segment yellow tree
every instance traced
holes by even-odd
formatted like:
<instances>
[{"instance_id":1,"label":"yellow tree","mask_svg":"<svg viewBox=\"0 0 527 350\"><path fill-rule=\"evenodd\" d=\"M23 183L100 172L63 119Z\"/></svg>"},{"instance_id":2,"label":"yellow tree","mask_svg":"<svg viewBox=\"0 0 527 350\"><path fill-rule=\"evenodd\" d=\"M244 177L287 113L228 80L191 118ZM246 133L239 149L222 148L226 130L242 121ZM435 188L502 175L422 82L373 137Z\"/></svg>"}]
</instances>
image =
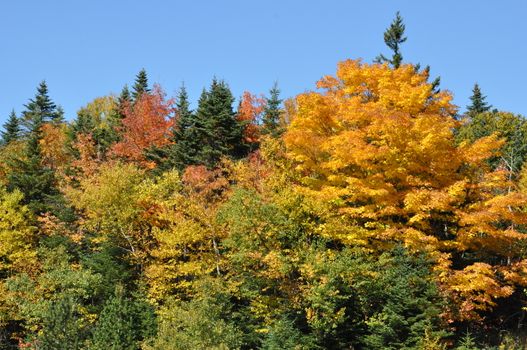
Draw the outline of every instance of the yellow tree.
<instances>
[{"instance_id":1,"label":"yellow tree","mask_svg":"<svg viewBox=\"0 0 527 350\"><path fill-rule=\"evenodd\" d=\"M225 233L215 221L218 206L225 200L229 187L229 168L210 170L203 166L191 166L186 169L181 178L175 171L166 173L156 182L145 182L139 199L145 209L144 220L151 223L156 246L151 251L152 260L145 272L146 278L150 287L150 295L154 300L161 302L171 296L176 297L193 294L193 286L197 279L206 275L221 276L223 263L219 245Z\"/></svg>"},{"instance_id":2,"label":"yellow tree","mask_svg":"<svg viewBox=\"0 0 527 350\"><path fill-rule=\"evenodd\" d=\"M32 218L29 209L21 203L23 196L19 191L9 192L2 186L0 186L0 273L9 273L32 270L36 261L36 251L35 247L36 239L36 227L31 225Z\"/></svg>"},{"instance_id":3,"label":"yellow tree","mask_svg":"<svg viewBox=\"0 0 527 350\"><path fill-rule=\"evenodd\" d=\"M322 92L308 92L298 96L290 127L284 137L288 155L294 162L300 177L298 189L317 202L325 222L319 229L321 234L372 249L381 249L400 241L413 251L426 251L436 259L439 280L449 293L464 306L460 318L478 317L476 311L490 308L496 298L511 295L512 289L508 284L524 282L523 254L521 229L527 220L520 208L526 196L516 191L503 171L490 171L486 161L504 144L493 135L482 138L471 144L456 145L452 129L458 125L453 116L456 110L448 91L436 92L428 81L427 72L418 73L413 65L403 65L396 69L380 64L365 64L353 59L339 63L336 77L328 76L319 81L317 86ZM473 276L469 281L459 279L462 270ZM472 260L456 258L468 252ZM485 283L479 283L483 279L490 279ZM454 259L457 269L451 266Z\"/></svg>"}]
</instances>

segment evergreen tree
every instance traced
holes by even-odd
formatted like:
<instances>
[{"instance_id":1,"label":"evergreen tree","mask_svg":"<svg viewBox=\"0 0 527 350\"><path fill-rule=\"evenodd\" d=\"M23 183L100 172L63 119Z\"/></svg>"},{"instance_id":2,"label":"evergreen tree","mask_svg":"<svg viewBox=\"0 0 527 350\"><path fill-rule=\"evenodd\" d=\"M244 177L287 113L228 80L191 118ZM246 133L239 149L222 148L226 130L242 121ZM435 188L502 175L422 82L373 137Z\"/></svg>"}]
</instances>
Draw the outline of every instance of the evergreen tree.
<instances>
[{"instance_id":1,"label":"evergreen tree","mask_svg":"<svg viewBox=\"0 0 527 350\"><path fill-rule=\"evenodd\" d=\"M393 21L388 29L384 33L384 41L389 48L394 52L391 59L387 58L382 54L377 57L375 61L379 63L389 62L395 69L399 67L402 61L402 55L400 51L400 44L404 43L408 39L404 36L405 26L399 12L397 12L396 17Z\"/></svg>"},{"instance_id":2,"label":"evergreen tree","mask_svg":"<svg viewBox=\"0 0 527 350\"><path fill-rule=\"evenodd\" d=\"M215 166L220 159L224 156L237 157L243 152L243 125L238 122L233 107L234 98L229 88L225 82L213 79L210 89L211 90L201 95L196 116L196 125L197 141L200 146L196 159L198 164L204 164L210 168Z\"/></svg>"},{"instance_id":3,"label":"evergreen tree","mask_svg":"<svg viewBox=\"0 0 527 350\"><path fill-rule=\"evenodd\" d=\"M491 109L491 105L490 105L485 101L486 97L482 93L478 84L476 83L472 91L473 93L471 97L470 96L471 104L467 108L467 113L470 117L481 113L489 111Z\"/></svg>"},{"instance_id":4,"label":"evergreen tree","mask_svg":"<svg viewBox=\"0 0 527 350\"><path fill-rule=\"evenodd\" d=\"M72 350L81 349L82 344L81 329L80 321L76 311L76 304L70 297L66 297L51 304L45 317L41 336L39 340L39 345L38 349L47 350Z\"/></svg>"},{"instance_id":5,"label":"evergreen tree","mask_svg":"<svg viewBox=\"0 0 527 350\"><path fill-rule=\"evenodd\" d=\"M61 109L57 107L55 103L51 99L48 94L48 88L46 82L42 81L39 85L34 99L30 99L29 103L23 106L27 109L22 114L22 121L28 132L33 132L41 127L44 123L49 122L59 123L63 121L63 113Z\"/></svg>"},{"instance_id":6,"label":"evergreen tree","mask_svg":"<svg viewBox=\"0 0 527 350\"><path fill-rule=\"evenodd\" d=\"M127 83L123 88L120 95L118 99L118 103L121 107L128 103L132 100L130 92Z\"/></svg>"},{"instance_id":7,"label":"evergreen tree","mask_svg":"<svg viewBox=\"0 0 527 350\"><path fill-rule=\"evenodd\" d=\"M116 115L120 118L118 119L123 119L125 115L124 114L124 110L132 101L132 97L128 87L128 85L125 85L122 90L120 95L118 98L117 108Z\"/></svg>"},{"instance_id":8,"label":"evergreen tree","mask_svg":"<svg viewBox=\"0 0 527 350\"><path fill-rule=\"evenodd\" d=\"M280 118L282 111L280 107L283 100L279 98L280 90L279 91L276 81L271 90L269 91L270 97L266 99L266 104L263 119L262 134L266 134L276 138L282 134L284 130L280 126Z\"/></svg>"},{"instance_id":9,"label":"evergreen tree","mask_svg":"<svg viewBox=\"0 0 527 350\"><path fill-rule=\"evenodd\" d=\"M111 138L111 142L117 142L121 140L120 130L122 127L122 121L125 117L125 110L132 102L132 97L127 84L125 85L122 90L116 104L115 110L112 114L109 119Z\"/></svg>"},{"instance_id":10,"label":"evergreen tree","mask_svg":"<svg viewBox=\"0 0 527 350\"><path fill-rule=\"evenodd\" d=\"M147 337L151 336L154 332L156 325L154 321L154 314L152 308L145 303L144 301L125 297L122 286L118 286L115 291L115 295L107 301L101 313L97 322L93 333L92 342L89 347L90 350L133 350L138 348L138 342Z\"/></svg>"},{"instance_id":11,"label":"evergreen tree","mask_svg":"<svg viewBox=\"0 0 527 350\"><path fill-rule=\"evenodd\" d=\"M15 111L13 109L6 123L2 126L4 127L4 131L0 133L2 138L1 143L5 145L11 142L19 139L22 131L19 118L16 115Z\"/></svg>"},{"instance_id":12,"label":"evergreen tree","mask_svg":"<svg viewBox=\"0 0 527 350\"><path fill-rule=\"evenodd\" d=\"M57 116L51 121L55 124L61 124L65 122L64 115L65 113L63 107L59 105L58 107L57 105Z\"/></svg>"},{"instance_id":13,"label":"evergreen tree","mask_svg":"<svg viewBox=\"0 0 527 350\"><path fill-rule=\"evenodd\" d=\"M122 290L116 292L116 295L107 302L99 317L93 336L93 344L89 349L115 349L123 350L128 349L132 350L137 348L134 335L134 324L133 311L129 301L123 297Z\"/></svg>"},{"instance_id":14,"label":"evergreen tree","mask_svg":"<svg viewBox=\"0 0 527 350\"><path fill-rule=\"evenodd\" d=\"M148 87L148 81L147 74L145 70L146 69L141 69L141 71L137 74L135 82L133 88L132 96L134 100L138 100L137 99L140 95L144 93L148 93L150 90ZM122 90L125 95L126 98L126 91Z\"/></svg>"},{"instance_id":15,"label":"evergreen tree","mask_svg":"<svg viewBox=\"0 0 527 350\"><path fill-rule=\"evenodd\" d=\"M186 88L182 86L178 94L176 104L176 123L173 130L172 140L173 144L168 148L165 161L160 164L161 170L167 170L173 168L177 168L181 170L188 165L196 163L196 156L200 147L196 125L196 117L190 109L190 105Z\"/></svg>"},{"instance_id":16,"label":"evergreen tree","mask_svg":"<svg viewBox=\"0 0 527 350\"><path fill-rule=\"evenodd\" d=\"M34 213L39 214L45 212L52 212L58 216L62 216L64 207L63 198L55 187L56 181L54 171L42 164L42 157L40 143L42 136L42 127L45 123L59 120L60 116L55 105L48 96L46 82L42 82L39 87L35 99L31 99L26 106L27 110L23 112L24 120L26 122L27 134L27 140L24 159L11 159L10 166L13 171L8 174L8 189L13 190L17 187L24 195L24 204L27 204Z\"/></svg>"}]
</instances>

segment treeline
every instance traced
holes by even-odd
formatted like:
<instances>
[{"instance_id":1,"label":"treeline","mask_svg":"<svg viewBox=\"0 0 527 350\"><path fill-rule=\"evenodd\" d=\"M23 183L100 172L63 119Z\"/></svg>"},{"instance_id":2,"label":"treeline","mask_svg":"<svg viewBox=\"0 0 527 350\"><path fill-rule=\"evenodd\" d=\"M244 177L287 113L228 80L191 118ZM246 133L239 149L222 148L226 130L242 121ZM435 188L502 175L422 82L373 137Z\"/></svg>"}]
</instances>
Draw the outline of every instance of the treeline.
<instances>
[{"instance_id":1,"label":"treeline","mask_svg":"<svg viewBox=\"0 0 527 350\"><path fill-rule=\"evenodd\" d=\"M400 46L405 40L403 19L398 15L384 35L393 56L380 55L373 65L356 60L340 61L336 75L324 77L316 84L318 89L283 101L276 84L265 97L245 92L237 104L226 82L215 78L200 96L194 111L184 86L174 98L168 98L160 86L150 86L145 70L139 72L130 90L126 85L119 96L98 97L79 110L75 118L67 122L43 81L18 117L13 110L1 132L0 163L0 349L521 349L525 348L525 316L527 277L526 207L527 193L527 126L523 117L491 108L477 84L466 113L461 115L438 80L429 78L429 68L403 62Z\"/></svg>"}]
</instances>

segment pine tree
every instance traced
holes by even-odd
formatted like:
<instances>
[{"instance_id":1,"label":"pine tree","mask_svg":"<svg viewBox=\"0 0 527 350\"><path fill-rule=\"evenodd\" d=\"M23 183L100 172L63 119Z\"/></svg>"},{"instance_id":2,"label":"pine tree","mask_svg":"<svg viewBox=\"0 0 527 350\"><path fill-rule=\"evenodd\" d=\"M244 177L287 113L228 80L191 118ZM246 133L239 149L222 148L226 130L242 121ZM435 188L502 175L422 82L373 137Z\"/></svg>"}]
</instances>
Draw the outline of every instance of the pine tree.
<instances>
[{"instance_id":1,"label":"pine tree","mask_svg":"<svg viewBox=\"0 0 527 350\"><path fill-rule=\"evenodd\" d=\"M473 116L490 110L492 106L485 101L486 97L482 93L478 84L476 83L472 91L473 93L471 97L470 96L471 104L467 108L467 115Z\"/></svg>"},{"instance_id":2,"label":"pine tree","mask_svg":"<svg viewBox=\"0 0 527 350\"><path fill-rule=\"evenodd\" d=\"M402 55L400 51L400 44L404 43L408 38L404 37L405 26L399 12L397 12L396 17L393 21L388 29L384 33L384 41L389 48L394 52L391 59L387 58L382 54L377 57L375 61L379 63L387 62L395 68L399 67L402 61Z\"/></svg>"},{"instance_id":3,"label":"pine tree","mask_svg":"<svg viewBox=\"0 0 527 350\"><path fill-rule=\"evenodd\" d=\"M283 100L279 98L280 90L279 91L276 81L275 83L269 92L270 96L269 98L266 98L266 105L264 111L262 131L262 134L266 134L271 136L275 138L280 136L284 130L280 126L280 118L282 111L280 106Z\"/></svg>"},{"instance_id":4,"label":"pine tree","mask_svg":"<svg viewBox=\"0 0 527 350\"><path fill-rule=\"evenodd\" d=\"M148 87L148 78L145 69L141 69L141 71L137 74L135 82L133 88L132 96L134 100L138 100L137 99L140 95L144 93L148 93L150 90ZM126 90L122 92L126 94Z\"/></svg>"},{"instance_id":5,"label":"pine tree","mask_svg":"<svg viewBox=\"0 0 527 350\"><path fill-rule=\"evenodd\" d=\"M229 88L225 82L213 79L210 89L206 94L202 94L199 104L196 116L197 142L200 142L200 149L197 156L198 163L208 166L210 168L214 167L223 156L229 156L233 157L240 156L243 152L243 126L238 122L233 107L234 98Z\"/></svg>"},{"instance_id":6,"label":"pine tree","mask_svg":"<svg viewBox=\"0 0 527 350\"><path fill-rule=\"evenodd\" d=\"M13 109L7 121L3 125L4 131L0 133L2 138L1 143L2 144L6 145L13 141L19 140L22 131L19 118L16 115L15 111Z\"/></svg>"}]
</instances>

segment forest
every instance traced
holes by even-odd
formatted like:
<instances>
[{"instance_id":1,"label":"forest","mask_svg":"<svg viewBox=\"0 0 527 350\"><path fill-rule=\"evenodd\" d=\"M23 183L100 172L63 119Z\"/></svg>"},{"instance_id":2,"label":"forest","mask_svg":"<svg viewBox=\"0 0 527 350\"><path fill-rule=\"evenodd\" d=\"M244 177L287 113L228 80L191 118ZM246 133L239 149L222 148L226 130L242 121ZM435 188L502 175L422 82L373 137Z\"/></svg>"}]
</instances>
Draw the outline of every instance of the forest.
<instances>
[{"instance_id":1,"label":"forest","mask_svg":"<svg viewBox=\"0 0 527 350\"><path fill-rule=\"evenodd\" d=\"M404 61L401 46L406 40L404 22L399 13L383 35L387 50L372 62L352 58L338 63L335 74L322 77L310 90L290 98L283 98L277 83L264 95L246 92L237 100L225 80L214 78L194 105L183 84L175 97L168 96L160 85L151 83L144 69L118 94L98 97L79 109L75 118L67 118L43 80L20 114L12 112L1 130L0 161L0 349L77 350L273 349L527 349L527 122L521 115L493 108L478 84L474 85L470 105L463 111L452 103L453 96L430 72L430 67Z\"/></svg>"}]
</instances>

